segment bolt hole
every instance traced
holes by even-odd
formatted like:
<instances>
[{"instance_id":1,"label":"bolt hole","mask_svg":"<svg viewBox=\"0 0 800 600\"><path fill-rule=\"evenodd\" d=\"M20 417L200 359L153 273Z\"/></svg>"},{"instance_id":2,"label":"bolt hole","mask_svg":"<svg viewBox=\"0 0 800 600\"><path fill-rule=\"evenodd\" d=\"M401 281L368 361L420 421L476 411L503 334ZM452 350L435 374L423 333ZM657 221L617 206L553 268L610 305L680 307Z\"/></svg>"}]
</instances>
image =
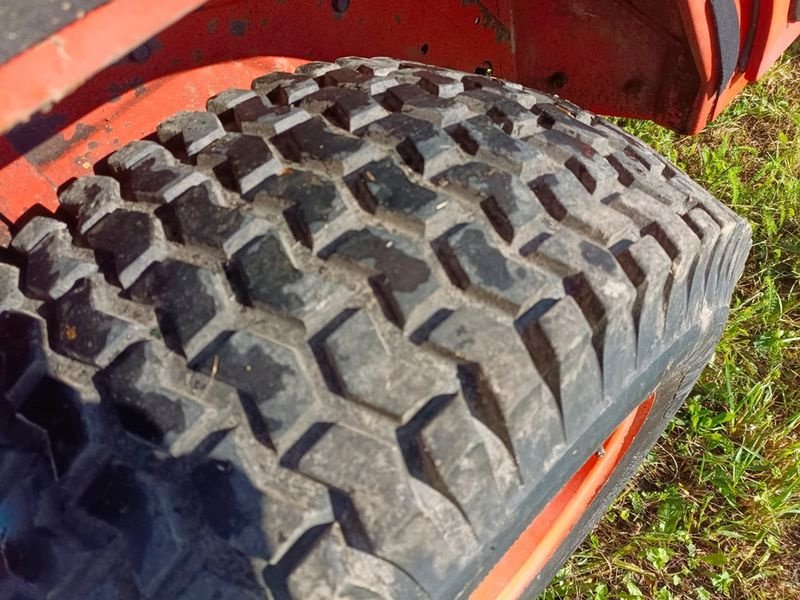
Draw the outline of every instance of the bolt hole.
<instances>
[{"instance_id":1,"label":"bolt hole","mask_svg":"<svg viewBox=\"0 0 800 600\"><path fill-rule=\"evenodd\" d=\"M427 55L429 51L429 47L428 43L425 43L421 46L420 51L422 55Z\"/></svg>"},{"instance_id":2,"label":"bolt hole","mask_svg":"<svg viewBox=\"0 0 800 600\"><path fill-rule=\"evenodd\" d=\"M568 81L568 75L564 72L560 71L555 73L554 73L547 79L547 83L549 87L556 89L562 88L566 85Z\"/></svg>"},{"instance_id":3,"label":"bolt hole","mask_svg":"<svg viewBox=\"0 0 800 600\"><path fill-rule=\"evenodd\" d=\"M332 0L332 7L334 12L338 14L342 14L346 12L350 5L350 0Z\"/></svg>"}]
</instances>

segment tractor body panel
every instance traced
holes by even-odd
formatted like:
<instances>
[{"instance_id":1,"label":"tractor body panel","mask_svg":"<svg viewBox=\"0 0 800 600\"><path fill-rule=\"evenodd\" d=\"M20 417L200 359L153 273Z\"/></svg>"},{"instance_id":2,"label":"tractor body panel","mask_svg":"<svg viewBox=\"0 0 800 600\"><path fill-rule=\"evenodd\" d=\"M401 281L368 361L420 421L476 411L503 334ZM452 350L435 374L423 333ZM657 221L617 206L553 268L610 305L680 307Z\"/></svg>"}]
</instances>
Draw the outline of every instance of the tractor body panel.
<instances>
[{"instance_id":1,"label":"tractor body panel","mask_svg":"<svg viewBox=\"0 0 800 600\"><path fill-rule=\"evenodd\" d=\"M146 4L133 0L85 1L76 11L51 15L40 39L27 33L4 42L0 78L0 182L0 216L10 226L35 205L52 212L56 206L56 190L72 178L87 173L97 161L128 142L150 133L155 123L181 108L202 109L205 98L226 88L244 86L256 75L273 69L290 70L304 60L331 60L344 55L385 55L469 71L490 68L493 74L562 96L598 113L649 119L681 132L697 132L718 115L746 84L758 78L800 32L794 0L606 0L494 0L442 0L425 4L404 0L361 2L265 2L261 0L163 0ZM24 29L24 11L9 11L9 30Z\"/></svg>"}]
</instances>

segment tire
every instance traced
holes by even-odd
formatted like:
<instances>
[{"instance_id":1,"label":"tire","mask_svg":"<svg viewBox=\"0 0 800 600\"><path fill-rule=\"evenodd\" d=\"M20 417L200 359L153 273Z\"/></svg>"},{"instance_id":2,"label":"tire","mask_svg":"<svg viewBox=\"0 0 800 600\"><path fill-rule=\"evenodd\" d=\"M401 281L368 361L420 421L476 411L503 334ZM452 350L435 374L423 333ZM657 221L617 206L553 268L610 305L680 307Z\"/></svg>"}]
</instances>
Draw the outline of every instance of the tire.
<instances>
[{"instance_id":1,"label":"tire","mask_svg":"<svg viewBox=\"0 0 800 600\"><path fill-rule=\"evenodd\" d=\"M749 248L749 226L652 150L613 125L561 100L499 80L386 59L347 59L259 77L251 90L228 90L209 100L206 112L181 112L158 126L156 140L130 143L60 193L61 219L35 217L18 232L0 266L0 499L0 598L466 598L527 524L639 403L657 389L655 405L629 453L530 591L539 592L627 480L688 392L714 349Z\"/></svg>"}]
</instances>

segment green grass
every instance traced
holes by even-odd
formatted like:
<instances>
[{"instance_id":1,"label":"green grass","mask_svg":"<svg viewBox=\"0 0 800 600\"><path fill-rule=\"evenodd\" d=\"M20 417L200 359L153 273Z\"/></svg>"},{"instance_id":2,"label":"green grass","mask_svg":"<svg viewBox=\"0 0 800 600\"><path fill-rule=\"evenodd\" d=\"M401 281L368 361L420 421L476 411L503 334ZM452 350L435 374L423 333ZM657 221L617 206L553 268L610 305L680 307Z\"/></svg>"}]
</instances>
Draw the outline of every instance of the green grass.
<instances>
[{"instance_id":1,"label":"green grass","mask_svg":"<svg viewBox=\"0 0 800 600\"><path fill-rule=\"evenodd\" d=\"M623 121L623 125L682 167L685 171L752 223L755 244L733 303L729 326L714 358L682 409L635 478L601 523L553 581L543 598L648 599L800 599L800 272L800 52L789 53L760 84L750 87L706 132L696 137L679 136L650 123Z\"/></svg>"}]
</instances>

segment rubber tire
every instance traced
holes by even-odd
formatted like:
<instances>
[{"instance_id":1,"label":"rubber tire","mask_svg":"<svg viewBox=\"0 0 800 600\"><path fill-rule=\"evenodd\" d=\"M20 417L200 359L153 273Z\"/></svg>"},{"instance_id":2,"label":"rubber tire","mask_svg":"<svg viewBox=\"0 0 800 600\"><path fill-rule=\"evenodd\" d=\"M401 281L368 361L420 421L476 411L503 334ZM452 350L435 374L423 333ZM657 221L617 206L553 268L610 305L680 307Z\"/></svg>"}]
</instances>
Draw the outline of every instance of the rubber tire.
<instances>
[{"instance_id":1,"label":"rubber tire","mask_svg":"<svg viewBox=\"0 0 800 600\"><path fill-rule=\"evenodd\" d=\"M748 225L650 148L613 125L554 97L499 80L386 59L348 58L258 78L251 90L229 90L209 100L206 112L182 112L158 126L157 141L132 142L95 167L97 175L76 180L60 195L62 219L35 217L18 232L0 265L0 482L2 545L0 596L68 598L465 598L533 517L628 414L655 389L657 401L634 447L531 590L539 592L627 480L690 389L714 349L751 242Z\"/></svg>"}]
</instances>

